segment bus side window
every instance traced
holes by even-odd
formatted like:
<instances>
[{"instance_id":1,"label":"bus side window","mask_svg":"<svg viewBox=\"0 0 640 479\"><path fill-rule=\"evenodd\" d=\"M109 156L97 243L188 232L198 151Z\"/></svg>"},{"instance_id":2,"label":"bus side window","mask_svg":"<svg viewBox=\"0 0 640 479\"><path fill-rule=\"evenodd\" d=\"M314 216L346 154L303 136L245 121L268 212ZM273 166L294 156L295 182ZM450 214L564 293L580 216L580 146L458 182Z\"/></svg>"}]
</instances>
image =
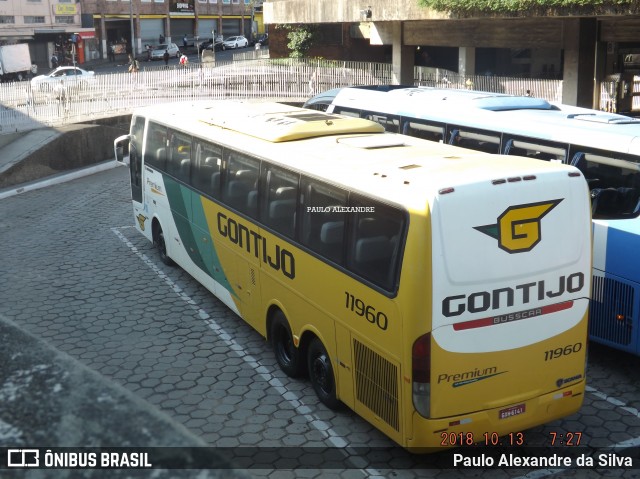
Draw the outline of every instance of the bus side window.
<instances>
[{"instance_id":1,"label":"bus side window","mask_svg":"<svg viewBox=\"0 0 640 479\"><path fill-rule=\"evenodd\" d=\"M179 132L171 132L169 146L169 152L170 152L167 163L167 172L176 178L188 184L190 182L191 164L191 137Z\"/></svg>"},{"instance_id":2,"label":"bus side window","mask_svg":"<svg viewBox=\"0 0 640 479\"><path fill-rule=\"evenodd\" d=\"M359 110L358 110L351 108L338 106L334 106L333 113L345 116L353 117L358 118L361 116Z\"/></svg>"},{"instance_id":3,"label":"bus side window","mask_svg":"<svg viewBox=\"0 0 640 479\"><path fill-rule=\"evenodd\" d=\"M347 194L344 190L303 177L301 184L302 198L301 221L301 243L322 256L338 264L344 264L344 246L346 213L339 209L347 206Z\"/></svg>"},{"instance_id":4,"label":"bus side window","mask_svg":"<svg viewBox=\"0 0 640 479\"><path fill-rule=\"evenodd\" d=\"M494 154L500 154L500 135L493 135L483 132L478 132L470 130L456 129L451 132L451 144L461 147Z\"/></svg>"},{"instance_id":5,"label":"bus side window","mask_svg":"<svg viewBox=\"0 0 640 479\"><path fill-rule=\"evenodd\" d=\"M221 187L223 201L229 206L256 219L258 210L257 207L258 183L260 168L260 161L236 152L227 150L226 155L226 168Z\"/></svg>"},{"instance_id":6,"label":"bus side window","mask_svg":"<svg viewBox=\"0 0 640 479\"><path fill-rule=\"evenodd\" d=\"M192 182L193 186L205 194L217 199L220 197L220 180L222 164L222 149L220 146L204 142L198 144L197 150L198 152L195 165L192 174Z\"/></svg>"},{"instance_id":7,"label":"bus side window","mask_svg":"<svg viewBox=\"0 0 640 479\"><path fill-rule=\"evenodd\" d=\"M298 201L298 191L299 175L295 173L271 166L268 166L264 172L264 186L263 190L265 200L261 201L262 206L261 217L263 223L268 227L290 238L295 238L296 213Z\"/></svg>"},{"instance_id":8,"label":"bus side window","mask_svg":"<svg viewBox=\"0 0 640 479\"><path fill-rule=\"evenodd\" d=\"M432 141L441 142L444 140L444 125L430 124L424 122L413 120L408 121L403 121L402 134Z\"/></svg>"},{"instance_id":9,"label":"bus side window","mask_svg":"<svg viewBox=\"0 0 640 479\"><path fill-rule=\"evenodd\" d=\"M167 149L167 128L161 125L149 121L147 136L144 163L152 167L165 172L166 167Z\"/></svg>"},{"instance_id":10,"label":"bus side window","mask_svg":"<svg viewBox=\"0 0 640 479\"><path fill-rule=\"evenodd\" d=\"M634 157L597 151L576 151L572 159L572 164L581 170L588 182L591 189L592 207L593 218L607 218L611 219L637 216L640 211L640 173L638 169L638 164Z\"/></svg>"},{"instance_id":11,"label":"bus side window","mask_svg":"<svg viewBox=\"0 0 640 479\"><path fill-rule=\"evenodd\" d=\"M363 112L361 116L366 119L377 123L384 127L386 131L395 133L399 133L399 118L395 116L380 113L368 112Z\"/></svg>"},{"instance_id":12,"label":"bus side window","mask_svg":"<svg viewBox=\"0 0 640 479\"><path fill-rule=\"evenodd\" d=\"M536 143L536 140L517 140L513 139L505 142L505 149L504 154L511 155L522 156L546 161L559 162L564 162L567 157L567 149L565 145L553 145Z\"/></svg>"},{"instance_id":13,"label":"bus side window","mask_svg":"<svg viewBox=\"0 0 640 479\"><path fill-rule=\"evenodd\" d=\"M349 248L348 265L349 269L371 282L389 291L393 289L397 272L405 221L403 213L397 209L365 199L356 199L349 204L352 206L357 207L365 212L359 211L352 216L352 231Z\"/></svg>"}]
</instances>

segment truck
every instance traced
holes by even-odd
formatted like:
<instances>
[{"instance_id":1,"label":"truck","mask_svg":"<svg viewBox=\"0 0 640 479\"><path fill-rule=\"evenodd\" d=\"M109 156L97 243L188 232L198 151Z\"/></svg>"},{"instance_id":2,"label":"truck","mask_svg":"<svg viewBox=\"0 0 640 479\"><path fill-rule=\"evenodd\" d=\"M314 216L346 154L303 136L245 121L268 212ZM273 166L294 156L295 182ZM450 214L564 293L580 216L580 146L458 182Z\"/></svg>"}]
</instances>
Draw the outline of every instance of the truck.
<instances>
[{"instance_id":1,"label":"truck","mask_svg":"<svg viewBox=\"0 0 640 479\"><path fill-rule=\"evenodd\" d=\"M21 81L27 79L32 68L32 64L28 45L24 43L22 44L17 44L0 46L0 81L4 82L15 81Z\"/></svg>"}]
</instances>

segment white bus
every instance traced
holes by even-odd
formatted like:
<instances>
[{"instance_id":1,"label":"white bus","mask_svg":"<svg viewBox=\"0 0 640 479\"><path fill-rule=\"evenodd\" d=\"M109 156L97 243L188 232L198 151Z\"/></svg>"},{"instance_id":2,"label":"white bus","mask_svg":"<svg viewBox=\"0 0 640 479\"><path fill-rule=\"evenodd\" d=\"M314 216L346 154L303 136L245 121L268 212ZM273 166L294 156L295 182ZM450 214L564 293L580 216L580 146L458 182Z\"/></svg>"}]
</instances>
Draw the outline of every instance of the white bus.
<instances>
[{"instance_id":1,"label":"white bus","mask_svg":"<svg viewBox=\"0 0 640 479\"><path fill-rule=\"evenodd\" d=\"M345 88L310 100L308 105L326 108L328 112L372 119L391 131L493 153L524 156L573 165L582 171L589 184L592 203L594 246L594 278L590 319L590 339L638 355L640 351L640 256L636 253L640 248L640 120L620 115L564 105L558 105L536 98L463 90L428 88L401 88L384 92L377 87L373 90L362 88Z\"/></svg>"},{"instance_id":2,"label":"white bus","mask_svg":"<svg viewBox=\"0 0 640 479\"><path fill-rule=\"evenodd\" d=\"M114 140L118 160L128 144L134 223L139 232L156 245L165 264L176 262L270 342L280 367L288 376L308 376L320 400L330 408L344 403L403 447L414 448L488 444L503 435L516 446L524 443L523 430L576 412L584 401L587 321L591 266L589 190L582 174L574 167L524 158L518 161L386 132L375 122L314 112L281 104L215 101L191 104L161 105L135 111L129 134Z\"/></svg>"}]
</instances>

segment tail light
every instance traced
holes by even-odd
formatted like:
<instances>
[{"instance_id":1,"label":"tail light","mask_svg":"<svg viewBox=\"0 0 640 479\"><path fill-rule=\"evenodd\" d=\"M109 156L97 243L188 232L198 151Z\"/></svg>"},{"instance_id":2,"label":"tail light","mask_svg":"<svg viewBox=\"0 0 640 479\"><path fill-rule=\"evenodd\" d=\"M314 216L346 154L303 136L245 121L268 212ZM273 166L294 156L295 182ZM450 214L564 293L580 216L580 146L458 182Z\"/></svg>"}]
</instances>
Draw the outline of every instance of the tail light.
<instances>
[{"instance_id":1,"label":"tail light","mask_svg":"<svg viewBox=\"0 0 640 479\"><path fill-rule=\"evenodd\" d=\"M430 380L431 358L431 334L427 333L419 337L414 343L412 349L412 383L413 403L418 413L425 417L429 417L430 413Z\"/></svg>"}]
</instances>

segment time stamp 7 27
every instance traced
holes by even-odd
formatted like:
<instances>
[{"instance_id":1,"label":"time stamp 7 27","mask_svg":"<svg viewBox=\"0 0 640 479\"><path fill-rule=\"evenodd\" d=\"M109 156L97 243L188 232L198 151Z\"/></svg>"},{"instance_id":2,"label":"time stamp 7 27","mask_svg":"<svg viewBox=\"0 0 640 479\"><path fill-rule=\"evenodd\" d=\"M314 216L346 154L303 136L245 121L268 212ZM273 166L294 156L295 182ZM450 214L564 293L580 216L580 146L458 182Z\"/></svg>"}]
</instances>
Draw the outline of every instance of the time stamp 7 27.
<instances>
[{"instance_id":1,"label":"time stamp 7 27","mask_svg":"<svg viewBox=\"0 0 640 479\"><path fill-rule=\"evenodd\" d=\"M440 445L444 447L479 446L521 446L525 445L525 438L523 432L513 432L501 437L497 432L486 432L479 436L469 432L464 432L452 433L442 432ZM582 432L566 432L562 433L554 432L549 432L550 446L579 446L582 439Z\"/></svg>"}]
</instances>

